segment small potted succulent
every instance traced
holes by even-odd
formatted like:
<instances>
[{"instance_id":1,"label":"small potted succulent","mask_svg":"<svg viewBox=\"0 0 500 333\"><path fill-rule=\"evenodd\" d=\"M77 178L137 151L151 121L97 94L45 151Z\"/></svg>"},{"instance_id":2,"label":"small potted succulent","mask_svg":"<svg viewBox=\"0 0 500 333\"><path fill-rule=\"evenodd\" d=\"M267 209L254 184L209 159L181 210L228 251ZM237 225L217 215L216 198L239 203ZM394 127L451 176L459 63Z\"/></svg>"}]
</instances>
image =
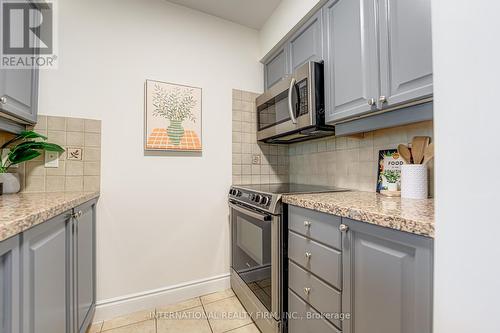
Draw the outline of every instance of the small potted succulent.
<instances>
[{"instance_id":1,"label":"small potted succulent","mask_svg":"<svg viewBox=\"0 0 500 333\"><path fill-rule=\"evenodd\" d=\"M400 178L400 172L393 170L388 170L383 173L383 175L387 181L387 190L390 191L397 191L398 189L398 184L397 184Z\"/></svg>"},{"instance_id":2,"label":"small potted succulent","mask_svg":"<svg viewBox=\"0 0 500 333\"><path fill-rule=\"evenodd\" d=\"M37 139L47 140L47 137L44 136L33 131L24 131L4 144L0 148L0 185L2 183L3 193L17 193L20 189L20 183L18 174L8 172L9 168L13 166L33 159L41 155L43 151L51 151L61 153L65 150L59 145L38 140L34 141Z\"/></svg>"}]
</instances>

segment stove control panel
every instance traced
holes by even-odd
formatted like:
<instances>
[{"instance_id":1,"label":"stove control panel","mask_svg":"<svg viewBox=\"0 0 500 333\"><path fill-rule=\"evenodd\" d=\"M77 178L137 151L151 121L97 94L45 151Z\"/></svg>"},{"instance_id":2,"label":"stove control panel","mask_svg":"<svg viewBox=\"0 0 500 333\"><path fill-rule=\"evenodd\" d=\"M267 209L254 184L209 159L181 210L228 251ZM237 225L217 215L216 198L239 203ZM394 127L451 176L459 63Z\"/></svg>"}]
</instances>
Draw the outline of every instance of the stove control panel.
<instances>
[{"instance_id":1,"label":"stove control panel","mask_svg":"<svg viewBox=\"0 0 500 333\"><path fill-rule=\"evenodd\" d=\"M269 209L272 199L271 195L261 194L263 193L254 192L247 190L243 190L236 188L231 188L229 191L230 198L236 199L239 201L247 203L259 207Z\"/></svg>"}]
</instances>

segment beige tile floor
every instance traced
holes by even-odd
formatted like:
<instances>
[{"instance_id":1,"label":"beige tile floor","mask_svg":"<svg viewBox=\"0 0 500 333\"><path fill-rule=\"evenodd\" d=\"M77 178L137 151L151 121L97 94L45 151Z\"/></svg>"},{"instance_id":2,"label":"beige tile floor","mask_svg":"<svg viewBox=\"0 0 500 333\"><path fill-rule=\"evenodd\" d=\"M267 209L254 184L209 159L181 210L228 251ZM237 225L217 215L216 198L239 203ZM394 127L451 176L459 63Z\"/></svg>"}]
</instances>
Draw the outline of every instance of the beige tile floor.
<instances>
[{"instance_id":1,"label":"beige tile floor","mask_svg":"<svg viewBox=\"0 0 500 333\"><path fill-rule=\"evenodd\" d=\"M260 333L231 289L198 297L176 304L131 314L103 322L92 324L87 333L188 333Z\"/></svg>"}]
</instances>

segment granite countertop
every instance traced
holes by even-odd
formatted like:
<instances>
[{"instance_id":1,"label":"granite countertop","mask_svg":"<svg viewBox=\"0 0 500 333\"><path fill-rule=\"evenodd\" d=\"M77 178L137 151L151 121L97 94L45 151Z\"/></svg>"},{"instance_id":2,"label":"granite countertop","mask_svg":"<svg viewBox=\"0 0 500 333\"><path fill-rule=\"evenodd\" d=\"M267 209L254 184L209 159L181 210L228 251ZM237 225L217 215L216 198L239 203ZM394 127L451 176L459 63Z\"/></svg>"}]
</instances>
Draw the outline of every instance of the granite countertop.
<instances>
[{"instance_id":1,"label":"granite countertop","mask_svg":"<svg viewBox=\"0 0 500 333\"><path fill-rule=\"evenodd\" d=\"M24 193L0 195L0 241L7 239L49 219L73 208L92 199L99 197L99 192L57 192L53 193Z\"/></svg>"},{"instance_id":2,"label":"granite countertop","mask_svg":"<svg viewBox=\"0 0 500 333\"><path fill-rule=\"evenodd\" d=\"M420 200L410 199L404 199L397 197L387 197L377 193L356 191L354 192L338 192L330 193L283 195L283 202L292 205L340 216L364 222L394 229L428 237L434 238L434 201L431 199Z\"/></svg>"}]
</instances>

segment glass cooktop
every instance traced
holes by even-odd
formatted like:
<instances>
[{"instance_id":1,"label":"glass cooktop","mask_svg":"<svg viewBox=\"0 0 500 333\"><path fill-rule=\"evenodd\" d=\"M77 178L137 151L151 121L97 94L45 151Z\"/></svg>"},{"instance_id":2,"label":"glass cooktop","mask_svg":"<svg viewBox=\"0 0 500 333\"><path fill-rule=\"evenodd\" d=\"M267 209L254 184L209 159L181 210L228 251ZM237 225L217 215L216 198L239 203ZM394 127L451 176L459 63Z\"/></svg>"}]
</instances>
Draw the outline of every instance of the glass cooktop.
<instances>
[{"instance_id":1,"label":"glass cooktop","mask_svg":"<svg viewBox=\"0 0 500 333\"><path fill-rule=\"evenodd\" d=\"M266 184L248 185L244 185L236 186L243 189L247 189L252 191L265 193L272 194L284 194L311 193L334 192L349 191L347 189L336 187L316 185L299 184L289 183L282 184Z\"/></svg>"}]
</instances>

